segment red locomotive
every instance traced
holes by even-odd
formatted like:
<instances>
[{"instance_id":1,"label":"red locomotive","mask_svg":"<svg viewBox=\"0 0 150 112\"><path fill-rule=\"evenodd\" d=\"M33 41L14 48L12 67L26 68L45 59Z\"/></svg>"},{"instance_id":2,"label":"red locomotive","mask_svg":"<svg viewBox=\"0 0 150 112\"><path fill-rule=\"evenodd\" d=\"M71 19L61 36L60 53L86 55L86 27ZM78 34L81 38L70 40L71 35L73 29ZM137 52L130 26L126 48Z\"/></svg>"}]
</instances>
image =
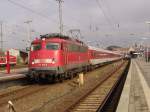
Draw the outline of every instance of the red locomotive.
<instances>
[{"instance_id":1,"label":"red locomotive","mask_svg":"<svg viewBox=\"0 0 150 112\"><path fill-rule=\"evenodd\" d=\"M0 66L6 66L7 62L7 56L5 55L1 55L0 58ZM16 57L14 56L10 56L9 62L10 60L9 64L10 62L10 65L16 65L17 61Z\"/></svg>"},{"instance_id":2,"label":"red locomotive","mask_svg":"<svg viewBox=\"0 0 150 112\"><path fill-rule=\"evenodd\" d=\"M88 64L89 66L88 57L88 46L87 46L82 42L78 40L69 38L70 37L65 36L61 36L58 34L47 34L49 35L44 35L39 39L34 40L31 44L30 56L29 65L29 77L37 79L41 78L39 79L44 78L52 80L57 78L58 79L62 80L62 77L67 77L72 78L74 74L75 73L80 72L87 69Z\"/></svg>"},{"instance_id":3,"label":"red locomotive","mask_svg":"<svg viewBox=\"0 0 150 112\"><path fill-rule=\"evenodd\" d=\"M64 78L72 78L76 73L89 70L95 66L99 65L100 63L117 60L120 59L120 55L114 53L109 51L97 49L95 48L89 47L81 41L80 41L76 39L69 38L68 36L62 36L58 34L46 34L48 35L44 35L39 39L34 40L31 44L29 60L29 72L28 76L32 79L33 78L37 80L42 79L54 80L57 79L61 80Z\"/></svg>"}]
</instances>

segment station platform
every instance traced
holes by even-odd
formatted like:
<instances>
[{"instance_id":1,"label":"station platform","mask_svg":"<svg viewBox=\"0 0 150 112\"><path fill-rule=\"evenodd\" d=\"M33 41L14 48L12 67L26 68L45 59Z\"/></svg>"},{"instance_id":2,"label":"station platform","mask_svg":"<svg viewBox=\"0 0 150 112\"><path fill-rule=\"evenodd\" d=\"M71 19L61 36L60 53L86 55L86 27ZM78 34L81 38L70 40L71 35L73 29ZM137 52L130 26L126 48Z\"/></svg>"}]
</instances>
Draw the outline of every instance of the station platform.
<instances>
[{"instance_id":1,"label":"station platform","mask_svg":"<svg viewBox=\"0 0 150 112\"><path fill-rule=\"evenodd\" d=\"M26 68L22 68L20 69L15 69L11 70L10 74L8 74L7 75L6 70L2 71L0 71L0 82L4 81L8 80L6 81L11 80L13 80L23 78L25 77L25 73L26 73L28 69Z\"/></svg>"},{"instance_id":2,"label":"station platform","mask_svg":"<svg viewBox=\"0 0 150 112\"><path fill-rule=\"evenodd\" d=\"M131 62L130 68L128 73L126 81L121 95L118 106L116 112L150 112L150 62L145 62L142 58L138 58L136 59L132 59Z\"/></svg>"},{"instance_id":3,"label":"station platform","mask_svg":"<svg viewBox=\"0 0 150 112\"><path fill-rule=\"evenodd\" d=\"M16 69L12 69L10 70L10 74L17 73L24 73L28 71L28 68L20 68ZM0 70L0 77L2 74L6 74L7 73L6 70L2 70L1 72Z\"/></svg>"}]
</instances>

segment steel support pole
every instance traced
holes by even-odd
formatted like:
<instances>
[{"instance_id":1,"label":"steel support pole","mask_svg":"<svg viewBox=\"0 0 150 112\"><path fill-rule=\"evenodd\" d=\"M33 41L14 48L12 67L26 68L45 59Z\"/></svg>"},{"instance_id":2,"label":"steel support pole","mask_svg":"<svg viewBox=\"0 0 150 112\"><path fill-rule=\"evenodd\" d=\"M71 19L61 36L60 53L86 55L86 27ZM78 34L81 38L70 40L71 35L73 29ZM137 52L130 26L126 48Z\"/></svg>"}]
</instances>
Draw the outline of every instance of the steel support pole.
<instances>
[{"instance_id":1,"label":"steel support pole","mask_svg":"<svg viewBox=\"0 0 150 112\"><path fill-rule=\"evenodd\" d=\"M146 50L147 54L146 53L147 57L147 63L149 61L148 57L149 58L148 54L149 56L149 50L147 45L147 52Z\"/></svg>"},{"instance_id":2,"label":"steel support pole","mask_svg":"<svg viewBox=\"0 0 150 112\"><path fill-rule=\"evenodd\" d=\"M1 46L1 51L3 51L3 23L2 22L0 23L1 29L0 27L1 31L1 35L0 33L1 38L0 42Z\"/></svg>"},{"instance_id":3,"label":"steel support pole","mask_svg":"<svg viewBox=\"0 0 150 112\"><path fill-rule=\"evenodd\" d=\"M63 28L62 15L62 2L64 1L60 0L55 0L58 1L59 5L59 19L60 27L59 25L60 35L63 34Z\"/></svg>"},{"instance_id":4,"label":"steel support pole","mask_svg":"<svg viewBox=\"0 0 150 112\"><path fill-rule=\"evenodd\" d=\"M7 69L6 67L7 71L7 74L10 74L10 58L9 51L7 51Z\"/></svg>"}]
</instances>

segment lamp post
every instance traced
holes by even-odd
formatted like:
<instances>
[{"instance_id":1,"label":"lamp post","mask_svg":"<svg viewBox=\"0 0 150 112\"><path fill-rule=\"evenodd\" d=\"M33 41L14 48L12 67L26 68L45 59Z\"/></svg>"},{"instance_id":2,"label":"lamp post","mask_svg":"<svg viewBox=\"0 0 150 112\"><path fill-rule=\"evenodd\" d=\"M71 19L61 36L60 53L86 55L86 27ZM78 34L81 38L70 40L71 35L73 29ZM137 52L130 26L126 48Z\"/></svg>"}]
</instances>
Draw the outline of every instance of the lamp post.
<instances>
[{"instance_id":1,"label":"lamp post","mask_svg":"<svg viewBox=\"0 0 150 112\"><path fill-rule=\"evenodd\" d=\"M146 49L146 62L150 61L149 60L149 55L148 57L149 53L149 49L147 44ZM149 34L150 32L150 21L146 21L146 24L148 24Z\"/></svg>"},{"instance_id":2,"label":"lamp post","mask_svg":"<svg viewBox=\"0 0 150 112\"><path fill-rule=\"evenodd\" d=\"M149 60L149 49L147 44L147 63Z\"/></svg>"},{"instance_id":3,"label":"lamp post","mask_svg":"<svg viewBox=\"0 0 150 112\"><path fill-rule=\"evenodd\" d=\"M1 45L1 51L3 51L3 22L0 22L0 25L1 29L0 27L1 31L0 35L1 39L0 41Z\"/></svg>"},{"instance_id":4,"label":"lamp post","mask_svg":"<svg viewBox=\"0 0 150 112\"><path fill-rule=\"evenodd\" d=\"M30 48L31 38L31 28L30 23L33 21L29 20L24 22L25 23L28 25L28 42L27 40L28 44L28 47L26 48ZM29 59L30 55L30 52L28 50L28 65L29 63L30 57Z\"/></svg>"},{"instance_id":5,"label":"lamp post","mask_svg":"<svg viewBox=\"0 0 150 112\"><path fill-rule=\"evenodd\" d=\"M30 23L33 21L29 20L24 22L25 23L28 25L28 47L30 47L31 37L31 27Z\"/></svg>"}]
</instances>

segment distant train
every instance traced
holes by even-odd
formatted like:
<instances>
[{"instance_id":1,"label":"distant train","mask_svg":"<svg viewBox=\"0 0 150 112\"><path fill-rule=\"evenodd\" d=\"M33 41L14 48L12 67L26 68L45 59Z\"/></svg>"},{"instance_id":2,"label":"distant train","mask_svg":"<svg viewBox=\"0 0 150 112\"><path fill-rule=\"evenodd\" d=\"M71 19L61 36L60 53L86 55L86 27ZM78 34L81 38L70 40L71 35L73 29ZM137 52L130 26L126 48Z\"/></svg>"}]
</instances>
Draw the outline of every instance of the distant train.
<instances>
[{"instance_id":1,"label":"distant train","mask_svg":"<svg viewBox=\"0 0 150 112\"><path fill-rule=\"evenodd\" d=\"M61 36L58 34L48 34L42 36L38 39L34 40L31 44L29 60L29 72L27 75L29 78L38 80L41 79L56 80L56 79L61 81L65 78L71 78L76 74L80 72L85 72L90 70L98 66L103 63L117 60L121 59L121 55L110 51L88 46L81 41L77 40L78 39L73 39L67 36Z\"/></svg>"},{"instance_id":2,"label":"distant train","mask_svg":"<svg viewBox=\"0 0 150 112\"><path fill-rule=\"evenodd\" d=\"M144 51L144 54L145 60L149 62L150 60L150 48L146 48Z\"/></svg>"},{"instance_id":3,"label":"distant train","mask_svg":"<svg viewBox=\"0 0 150 112\"><path fill-rule=\"evenodd\" d=\"M7 56L5 55L1 55L0 58L0 66L6 66L7 62ZM14 56L10 56L9 61L10 61L9 64L12 65L16 65L17 61L16 57Z\"/></svg>"}]
</instances>

